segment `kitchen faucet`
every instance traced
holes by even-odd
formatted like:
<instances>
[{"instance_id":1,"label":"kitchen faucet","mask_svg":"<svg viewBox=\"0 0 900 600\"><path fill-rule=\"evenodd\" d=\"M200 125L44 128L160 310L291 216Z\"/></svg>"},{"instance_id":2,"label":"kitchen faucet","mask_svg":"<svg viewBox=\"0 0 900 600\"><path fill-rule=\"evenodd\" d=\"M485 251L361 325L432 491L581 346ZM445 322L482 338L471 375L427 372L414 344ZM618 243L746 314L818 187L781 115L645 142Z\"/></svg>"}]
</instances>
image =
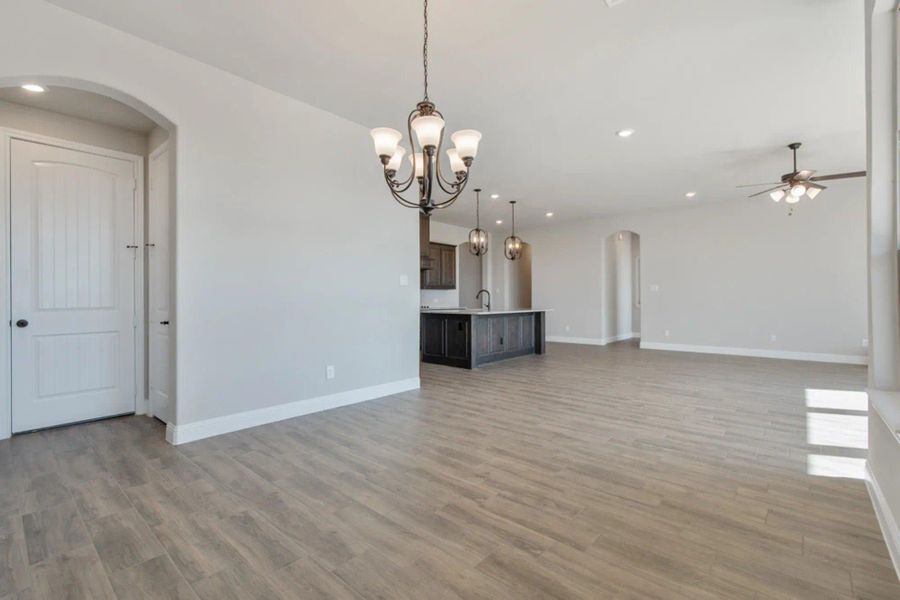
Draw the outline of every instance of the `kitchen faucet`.
<instances>
[{"instance_id":1,"label":"kitchen faucet","mask_svg":"<svg viewBox=\"0 0 900 600\"><path fill-rule=\"evenodd\" d=\"M489 290L485 289L480 289L475 297L477 301L483 293L487 294L487 301L486 303L487 311L491 311L491 294Z\"/></svg>"}]
</instances>

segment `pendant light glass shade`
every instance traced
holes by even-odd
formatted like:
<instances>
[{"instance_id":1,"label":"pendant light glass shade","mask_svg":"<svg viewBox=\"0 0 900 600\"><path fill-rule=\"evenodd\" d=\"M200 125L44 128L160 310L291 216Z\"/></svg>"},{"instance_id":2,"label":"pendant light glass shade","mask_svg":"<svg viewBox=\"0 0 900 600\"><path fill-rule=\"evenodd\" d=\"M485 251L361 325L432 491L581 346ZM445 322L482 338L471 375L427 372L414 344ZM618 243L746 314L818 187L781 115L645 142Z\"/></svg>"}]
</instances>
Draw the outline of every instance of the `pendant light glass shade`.
<instances>
[{"instance_id":1,"label":"pendant light glass shade","mask_svg":"<svg viewBox=\"0 0 900 600\"><path fill-rule=\"evenodd\" d=\"M454 173L463 173L467 172L468 168L465 164L463 160L459 156L458 151L454 148L447 150L447 154L450 161L451 169Z\"/></svg>"},{"instance_id":2,"label":"pendant light glass shade","mask_svg":"<svg viewBox=\"0 0 900 600\"><path fill-rule=\"evenodd\" d=\"M381 127L372 129L370 133L374 141L376 154L380 157L387 157L389 158L393 156L403 135L398 131L390 128Z\"/></svg>"},{"instance_id":3,"label":"pendant light glass shade","mask_svg":"<svg viewBox=\"0 0 900 600\"><path fill-rule=\"evenodd\" d=\"M409 157L410 164L413 165L415 172L415 177L419 178L423 177L424 167L424 158L422 152L415 152L417 153L410 154Z\"/></svg>"},{"instance_id":4,"label":"pendant light glass shade","mask_svg":"<svg viewBox=\"0 0 900 600\"><path fill-rule=\"evenodd\" d=\"M807 188L803 183L798 183L793 186L790 191L790 195L799 198L803 196L807 192Z\"/></svg>"},{"instance_id":5,"label":"pendant light glass shade","mask_svg":"<svg viewBox=\"0 0 900 600\"><path fill-rule=\"evenodd\" d=\"M420 146L424 148L429 147L435 147L439 144L444 128L444 123L443 119L435 115L419 116L413 119L411 123L411 127L416 136Z\"/></svg>"},{"instance_id":6,"label":"pendant light glass shade","mask_svg":"<svg viewBox=\"0 0 900 600\"><path fill-rule=\"evenodd\" d=\"M471 254L479 257L485 255L488 251L488 237L487 232L480 228L480 195L481 189L475 189L476 197L476 227L469 232L469 250Z\"/></svg>"},{"instance_id":7,"label":"pendant light glass shade","mask_svg":"<svg viewBox=\"0 0 900 600\"><path fill-rule=\"evenodd\" d=\"M785 195L785 191L780 189L772 192L770 194L771 199L776 202L780 202L784 197Z\"/></svg>"},{"instance_id":8,"label":"pendant light glass shade","mask_svg":"<svg viewBox=\"0 0 900 600\"><path fill-rule=\"evenodd\" d=\"M818 196L822 189L817 187L809 187L807 191L807 195L810 199L814 199L817 195Z\"/></svg>"},{"instance_id":9,"label":"pendant light glass shade","mask_svg":"<svg viewBox=\"0 0 900 600\"><path fill-rule=\"evenodd\" d=\"M391 171L395 172L399 171L402 161L403 157L406 153L406 149L402 146L398 146L396 150L390 160L385 166L385 171Z\"/></svg>"},{"instance_id":10,"label":"pendant light glass shade","mask_svg":"<svg viewBox=\"0 0 900 600\"><path fill-rule=\"evenodd\" d=\"M477 154L478 148L482 135L481 133L475 130L461 130L452 134L451 138L461 159L474 159Z\"/></svg>"},{"instance_id":11,"label":"pendant light glass shade","mask_svg":"<svg viewBox=\"0 0 900 600\"><path fill-rule=\"evenodd\" d=\"M512 224L511 235L505 239L504 246L504 254L507 259L514 261L518 259L522 254L524 243L520 238L515 235L515 207L516 201L509 201L512 208Z\"/></svg>"}]
</instances>

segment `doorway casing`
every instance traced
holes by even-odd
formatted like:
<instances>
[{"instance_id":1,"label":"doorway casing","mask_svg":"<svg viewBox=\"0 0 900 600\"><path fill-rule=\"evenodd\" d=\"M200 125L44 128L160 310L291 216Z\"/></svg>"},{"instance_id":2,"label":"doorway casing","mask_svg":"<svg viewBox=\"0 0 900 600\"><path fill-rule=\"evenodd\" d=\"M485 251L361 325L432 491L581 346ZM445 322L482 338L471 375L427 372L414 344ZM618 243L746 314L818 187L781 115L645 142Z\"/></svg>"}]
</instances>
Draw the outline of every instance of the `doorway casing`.
<instances>
[{"instance_id":1,"label":"doorway casing","mask_svg":"<svg viewBox=\"0 0 900 600\"><path fill-rule=\"evenodd\" d=\"M128 160L134 159L136 155L106 149L77 142L35 134L10 128L0 128L0 210L4 215L0 220L0 309L6 322L10 325L10 211L9 148L12 138L18 138ZM147 104L128 94L101 84L66 76L26 74L0 77L0 87L18 86L23 80L38 81L49 86L66 87L97 93L119 101L148 117L168 133L167 144L172 157L170 167L171 237L172 265L174 269L175 237L175 208L177 204L177 161L178 149L176 125ZM6 334L0 340L0 440L10 438L12 426L12 403L10 370L11 352L11 327L7 327ZM143 369L146 327L138 327L135 339L135 379L136 395L135 412L142 415L147 408L145 369ZM144 249L144 219L145 209L143 156L137 156L140 179L138 185L140 204L136 206L135 218L140 220L135 235L136 243ZM136 284L141 286L136 292L136 309L140 315L145 314L144 293L145 275L143 261L136 261ZM172 315L177 315L176 292L177 279L173 270L170 274ZM178 406L176 389L177 373L173 367L169 375L175 401L173 422L177 423ZM172 340L177 340L177 322L173 319L171 327ZM177 346L172 344L171 367L176 364Z\"/></svg>"}]
</instances>

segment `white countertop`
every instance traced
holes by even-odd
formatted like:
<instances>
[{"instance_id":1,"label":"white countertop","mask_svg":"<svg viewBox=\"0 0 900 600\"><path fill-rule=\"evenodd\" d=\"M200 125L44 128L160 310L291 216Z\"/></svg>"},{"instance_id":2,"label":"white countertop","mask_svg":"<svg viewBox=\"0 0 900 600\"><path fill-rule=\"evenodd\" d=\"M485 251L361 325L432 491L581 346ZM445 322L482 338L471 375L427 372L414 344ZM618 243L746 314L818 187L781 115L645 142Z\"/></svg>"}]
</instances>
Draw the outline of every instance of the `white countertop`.
<instances>
[{"instance_id":1,"label":"white countertop","mask_svg":"<svg viewBox=\"0 0 900 600\"><path fill-rule=\"evenodd\" d=\"M429 314L451 314L483 316L526 313L545 312L551 311L554 309L524 309L502 310L493 310L489 311L485 309L448 309L433 308L429 309L421 309L420 313Z\"/></svg>"}]
</instances>

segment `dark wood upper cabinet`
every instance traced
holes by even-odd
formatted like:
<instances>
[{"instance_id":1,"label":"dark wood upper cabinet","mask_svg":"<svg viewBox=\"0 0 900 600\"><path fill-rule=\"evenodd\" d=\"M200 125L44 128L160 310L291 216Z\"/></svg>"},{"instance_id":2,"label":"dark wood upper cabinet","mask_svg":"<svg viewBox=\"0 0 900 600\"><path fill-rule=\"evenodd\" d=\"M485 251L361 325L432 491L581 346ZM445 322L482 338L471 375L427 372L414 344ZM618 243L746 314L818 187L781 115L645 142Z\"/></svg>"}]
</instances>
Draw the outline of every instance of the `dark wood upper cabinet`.
<instances>
[{"instance_id":1,"label":"dark wood upper cabinet","mask_svg":"<svg viewBox=\"0 0 900 600\"><path fill-rule=\"evenodd\" d=\"M455 289L456 285L456 246L441 246L440 250L441 272L441 286L448 289Z\"/></svg>"},{"instance_id":2,"label":"dark wood upper cabinet","mask_svg":"<svg viewBox=\"0 0 900 600\"><path fill-rule=\"evenodd\" d=\"M422 267L421 289L456 289L456 247L451 245L429 242L428 246L427 261L431 268ZM422 260L424 265L426 260L423 256Z\"/></svg>"}]
</instances>

